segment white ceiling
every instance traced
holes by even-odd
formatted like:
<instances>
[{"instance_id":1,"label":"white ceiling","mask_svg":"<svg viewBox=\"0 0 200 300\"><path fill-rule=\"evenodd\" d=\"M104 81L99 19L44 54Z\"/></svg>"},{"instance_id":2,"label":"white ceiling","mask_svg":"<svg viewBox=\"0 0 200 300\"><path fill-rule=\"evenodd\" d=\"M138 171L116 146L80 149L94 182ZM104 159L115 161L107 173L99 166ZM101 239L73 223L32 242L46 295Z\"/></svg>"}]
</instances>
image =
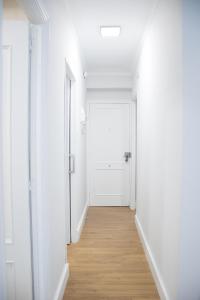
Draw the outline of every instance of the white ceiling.
<instances>
[{"instance_id":1,"label":"white ceiling","mask_svg":"<svg viewBox=\"0 0 200 300\"><path fill-rule=\"evenodd\" d=\"M86 68L88 72L114 72L123 73L132 72L137 56L138 49L146 24L154 6L155 0L69 0L72 11L75 24L79 36L81 47L86 63ZM111 26L116 25L121 25L121 34L119 38L107 38L103 39L100 34L100 25L107 25Z\"/></svg>"}]
</instances>

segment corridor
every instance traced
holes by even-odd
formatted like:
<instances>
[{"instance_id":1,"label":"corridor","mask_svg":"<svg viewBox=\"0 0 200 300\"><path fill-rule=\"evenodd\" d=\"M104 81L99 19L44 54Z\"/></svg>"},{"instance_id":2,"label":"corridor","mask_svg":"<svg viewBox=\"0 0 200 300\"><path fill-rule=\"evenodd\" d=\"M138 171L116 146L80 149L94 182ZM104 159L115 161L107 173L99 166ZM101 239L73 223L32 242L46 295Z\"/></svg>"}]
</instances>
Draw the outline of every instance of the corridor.
<instances>
[{"instance_id":1,"label":"corridor","mask_svg":"<svg viewBox=\"0 0 200 300\"><path fill-rule=\"evenodd\" d=\"M134 220L134 212L126 207L90 207L83 232L79 243L70 245L68 251L68 257L70 268L70 277L66 291L63 300L142 300L146 299L151 300L155 300L159 298L152 276L147 263L141 243L139 239Z\"/></svg>"},{"instance_id":2,"label":"corridor","mask_svg":"<svg viewBox=\"0 0 200 300\"><path fill-rule=\"evenodd\" d=\"M15 0L0 0L0 192L0 300L200 300L200 234L200 183L200 29L200 0Z\"/></svg>"}]
</instances>

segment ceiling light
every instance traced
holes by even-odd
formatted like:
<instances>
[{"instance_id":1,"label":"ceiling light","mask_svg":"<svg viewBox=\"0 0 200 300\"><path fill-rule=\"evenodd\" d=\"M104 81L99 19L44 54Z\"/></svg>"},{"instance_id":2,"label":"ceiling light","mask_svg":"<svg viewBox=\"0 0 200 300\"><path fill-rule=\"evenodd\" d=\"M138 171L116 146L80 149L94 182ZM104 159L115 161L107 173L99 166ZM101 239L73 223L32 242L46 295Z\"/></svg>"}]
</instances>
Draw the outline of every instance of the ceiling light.
<instances>
[{"instance_id":1,"label":"ceiling light","mask_svg":"<svg viewBox=\"0 0 200 300\"><path fill-rule=\"evenodd\" d=\"M119 36L121 31L121 27L119 26L101 26L100 29L102 37L117 37Z\"/></svg>"}]
</instances>

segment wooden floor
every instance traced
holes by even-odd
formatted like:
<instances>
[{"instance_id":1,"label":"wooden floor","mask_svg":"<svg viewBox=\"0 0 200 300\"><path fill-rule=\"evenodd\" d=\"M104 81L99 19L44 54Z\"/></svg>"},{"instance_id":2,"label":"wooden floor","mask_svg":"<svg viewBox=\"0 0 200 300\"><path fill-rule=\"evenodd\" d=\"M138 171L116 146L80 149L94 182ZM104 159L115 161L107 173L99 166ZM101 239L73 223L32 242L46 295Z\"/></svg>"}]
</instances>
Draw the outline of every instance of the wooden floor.
<instances>
[{"instance_id":1,"label":"wooden floor","mask_svg":"<svg viewBox=\"0 0 200 300\"><path fill-rule=\"evenodd\" d=\"M65 292L64 300L140 300L144 299L153 300L160 299L159 297L140 242L134 222L134 214L129 208L117 207L112 208L106 207L89 208L87 220L79 243L72 245L68 247L68 255L70 267L70 277L67 288Z\"/></svg>"}]
</instances>

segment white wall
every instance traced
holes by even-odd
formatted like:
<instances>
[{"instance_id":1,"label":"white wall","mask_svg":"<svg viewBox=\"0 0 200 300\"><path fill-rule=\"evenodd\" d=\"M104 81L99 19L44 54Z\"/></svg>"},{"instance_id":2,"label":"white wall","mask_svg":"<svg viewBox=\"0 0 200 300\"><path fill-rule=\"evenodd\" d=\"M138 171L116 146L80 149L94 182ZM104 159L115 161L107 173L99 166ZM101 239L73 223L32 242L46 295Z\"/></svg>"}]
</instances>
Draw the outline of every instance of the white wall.
<instances>
[{"instance_id":1,"label":"white wall","mask_svg":"<svg viewBox=\"0 0 200 300\"><path fill-rule=\"evenodd\" d=\"M132 89L132 74L130 73L89 73L86 80L88 90L89 89Z\"/></svg>"},{"instance_id":2,"label":"white wall","mask_svg":"<svg viewBox=\"0 0 200 300\"><path fill-rule=\"evenodd\" d=\"M199 232L200 226L200 219L199 215L200 209L200 127L200 29L200 1L196 0L183 0L183 54L184 70L183 68L184 79L183 83L184 91L183 105L184 109L183 117L184 125L184 141L183 146L184 150L183 163L183 196L181 210L181 222L182 226L181 231L181 262L180 275L179 298L181 300L196 300L200 299L200 286L199 282L200 278L200 262L199 258L200 248L200 236Z\"/></svg>"},{"instance_id":3,"label":"white wall","mask_svg":"<svg viewBox=\"0 0 200 300\"><path fill-rule=\"evenodd\" d=\"M43 45L42 70L42 85L41 118L41 132L40 136L41 148L41 186L42 188L40 200L41 204L40 229L40 257L41 291L42 289L41 299L50 300L55 299L58 286L62 280L61 276L65 269L66 257L65 236L65 200L66 202L64 174L67 170L64 169L64 90L65 56L74 74L76 81L73 86L73 94L72 105L74 114L72 119L73 125L73 135L75 135L73 140L72 151L76 154L77 162L76 174L73 177L73 210L74 226L76 227L82 212L86 200L85 191L85 156L85 137L81 135L80 129L79 116L80 107L85 105L85 94L78 40L72 23L69 8L65 9L64 1L45 0L44 3L50 16L49 22L43 26L42 35Z\"/></svg>"},{"instance_id":4,"label":"white wall","mask_svg":"<svg viewBox=\"0 0 200 300\"><path fill-rule=\"evenodd\" d=\"M138 86L138 130L137 135L138 139L137 180L137 194L136 198L137 212L137 218L142 230L145 241L151 255L152 261L162 288L163 297L173 300L177 299L179 258L180 254L180 213L181 191L182 145L182 47L181 0L161 0L158 4L150 27L149 27L144 40L140 60Z\"/></svg>"},{"instance_id":5,"label":"white wall","mask_svg":"<svg viewBox=\"0 0 200 300\"><path fill-rule=\"evenodd\" d=\"M132 93L131 89L92 89L88 89L87 92L87 101L131 101L132 99Z\"/></svg>"},{"instance_id":6,"label":"white wall","mask_svg":"<svg viewBox=\"0 0 200 300\"><path fill-rule=\"evenodd\" d=\"M86 79L87 95L87 101L106 101L110 100L115 101L120 101L124 100L128 101L132 101L132 85L133 79L132 74L126 73L89 73Z\"/></svg>"}]
</instances>

